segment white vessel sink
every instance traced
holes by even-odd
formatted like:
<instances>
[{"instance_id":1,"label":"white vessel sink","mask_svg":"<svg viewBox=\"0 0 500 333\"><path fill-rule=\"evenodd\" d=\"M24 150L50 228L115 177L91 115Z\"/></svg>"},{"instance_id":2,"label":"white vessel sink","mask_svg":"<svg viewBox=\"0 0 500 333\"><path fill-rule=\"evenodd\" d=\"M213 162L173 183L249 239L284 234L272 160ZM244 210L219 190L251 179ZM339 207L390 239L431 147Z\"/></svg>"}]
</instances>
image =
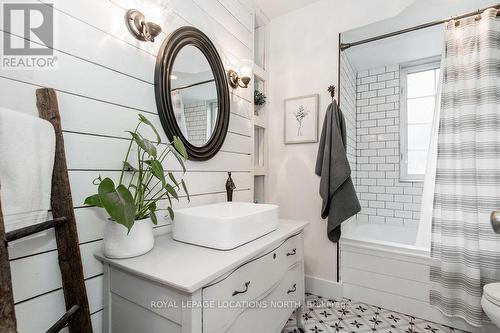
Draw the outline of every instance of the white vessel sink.
<instances>
[{"instance_id":1,"label":"white vessel sink","mask_svg":"<svg viewBox=\"0 0 500 333\"><path fill-rule=\"evenodd\" d=\"M172 230L172 235L175 240L211 248L223 250L229 250L251 241L275 230L278 224L278 206L266 204L258 204L242 202L225 202L221 203L199 206L176 210Z\"/></svg>"}]
</instances>

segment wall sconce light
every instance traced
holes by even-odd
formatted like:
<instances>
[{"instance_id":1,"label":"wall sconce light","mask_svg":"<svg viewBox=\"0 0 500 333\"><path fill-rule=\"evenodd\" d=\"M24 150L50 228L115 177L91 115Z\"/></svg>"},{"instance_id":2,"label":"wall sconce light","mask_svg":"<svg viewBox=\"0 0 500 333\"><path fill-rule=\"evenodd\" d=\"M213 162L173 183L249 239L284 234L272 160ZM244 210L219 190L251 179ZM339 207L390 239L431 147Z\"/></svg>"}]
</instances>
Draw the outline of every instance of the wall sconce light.
<instances>
[{"instance_id":1,"label":"wall sconce light","mask_svg":"<svg viewBox=\"0 0 500 333\"><path fill-rule=\"evenodd\" d=\"M131 9L127 11L125 16L126 24L131 34L135 36L138 40L154 42L154 38L162 31L161 27L157 24L152 22L146 22L144 14L139 11L135 9Z\"/></svg>"},{"instance_id":2,"label":"wall sconce light","mask_svg":"<svg viewBox=\"0 0 500 333\"><path fill-rule=\"evenodd\" d=\"M251 80L253 63L250 61L244 60L240 70L240 74L239 74L234 70L230 69L228 73L229 83L232 88L236 88L239 87L243 88L247 88Z\"/></svg>"}]
</instances>

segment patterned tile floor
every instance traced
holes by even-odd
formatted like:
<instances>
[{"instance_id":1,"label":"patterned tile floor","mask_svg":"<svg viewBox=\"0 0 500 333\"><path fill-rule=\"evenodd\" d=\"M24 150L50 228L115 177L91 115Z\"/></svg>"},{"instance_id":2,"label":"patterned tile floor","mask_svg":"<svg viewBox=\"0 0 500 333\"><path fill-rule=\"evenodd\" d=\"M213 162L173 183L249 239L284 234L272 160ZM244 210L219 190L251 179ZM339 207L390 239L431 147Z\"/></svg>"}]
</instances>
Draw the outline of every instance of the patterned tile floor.
<instances>
[{"instance_id":1,"label":"patterned tile floor","mask_svg":"<svg viewBox=\"0 0 500 333\"><path fill-rule=\"evenodd\" d=\"M383 309L379 307L366 304L345 299L341 301L337 301L310 294L306 294L306 306L303 312L303 320L306 333L376 333L466 333L462 331L444 326L407 315ZM298 333L299 331L296 326L295 316L292 316L281 333Z\"/></svg>"}]
</instances>

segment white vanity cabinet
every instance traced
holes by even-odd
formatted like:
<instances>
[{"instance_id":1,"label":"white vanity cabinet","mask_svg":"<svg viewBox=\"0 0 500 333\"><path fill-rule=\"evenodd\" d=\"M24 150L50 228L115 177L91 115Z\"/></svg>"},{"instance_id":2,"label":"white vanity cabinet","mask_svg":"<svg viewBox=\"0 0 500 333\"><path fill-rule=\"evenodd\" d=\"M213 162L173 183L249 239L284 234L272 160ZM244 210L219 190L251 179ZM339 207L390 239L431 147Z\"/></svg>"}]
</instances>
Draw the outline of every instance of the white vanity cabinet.
<instances>
[{"instance_id":1,"label":"white vanity cabinet","mask_svg":"<svg viewBox=\"0 0 500 333\"><path fill-rule=\"evenodd\" d=\"M151 332L210 333L235 332L279 333L295 309L299 317L304 299L304 278L303 233L306 222L281 220L278 229L251 242L229 251L215 250L174 241L169 234L157 237L153 251L139 257L119 260L105 258L100 253L96 255L105 265L104 287L104 332L123 333Z\"/></svg>"}]
</instances>

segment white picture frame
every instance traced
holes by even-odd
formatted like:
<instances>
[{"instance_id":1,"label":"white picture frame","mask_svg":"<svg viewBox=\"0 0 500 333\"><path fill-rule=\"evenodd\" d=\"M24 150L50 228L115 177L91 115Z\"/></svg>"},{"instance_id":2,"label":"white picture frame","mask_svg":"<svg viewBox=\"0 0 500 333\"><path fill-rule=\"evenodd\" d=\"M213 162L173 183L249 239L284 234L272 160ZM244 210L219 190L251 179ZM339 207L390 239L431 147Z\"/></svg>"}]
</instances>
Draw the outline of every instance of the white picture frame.
<instances>
[{"instance_id":1,"label":"white picture frame","mask_svg":"<svg viewBox=\"0 0 500 333\"><path fill-rule=\"evenodd\" d=\"M319 95L315 94L284 99L284 143L287 144L314 143L318 142L318 105Z\"/></svg>"}]
</instances>

